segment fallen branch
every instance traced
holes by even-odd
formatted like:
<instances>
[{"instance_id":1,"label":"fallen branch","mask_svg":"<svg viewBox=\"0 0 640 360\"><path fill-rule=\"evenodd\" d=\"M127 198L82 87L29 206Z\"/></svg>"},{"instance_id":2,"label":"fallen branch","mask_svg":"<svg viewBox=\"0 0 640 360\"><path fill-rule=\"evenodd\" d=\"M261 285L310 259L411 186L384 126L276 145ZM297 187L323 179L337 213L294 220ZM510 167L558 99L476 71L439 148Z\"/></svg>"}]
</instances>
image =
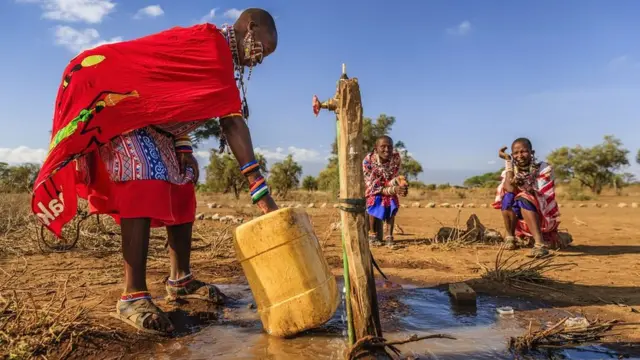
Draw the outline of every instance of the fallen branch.
<instances>
[{"instance_id":1,"label":"fallen branch","mask_svg":"<svg viewBox=\"0 0 640 360\"><path fill-rule=\"evenodd\" d=\"M354 360L366 357L372 354L387 357L391 359L402 359L402 352L395 346L430 339L437 339L435 338L457 340L455 337L445 334L437 334L421 336L414 335L405 340L388 342L386 339L380 337L368 336L364 337L359 340L346 352L346 360Z\"/></svg>"}]
</instances>

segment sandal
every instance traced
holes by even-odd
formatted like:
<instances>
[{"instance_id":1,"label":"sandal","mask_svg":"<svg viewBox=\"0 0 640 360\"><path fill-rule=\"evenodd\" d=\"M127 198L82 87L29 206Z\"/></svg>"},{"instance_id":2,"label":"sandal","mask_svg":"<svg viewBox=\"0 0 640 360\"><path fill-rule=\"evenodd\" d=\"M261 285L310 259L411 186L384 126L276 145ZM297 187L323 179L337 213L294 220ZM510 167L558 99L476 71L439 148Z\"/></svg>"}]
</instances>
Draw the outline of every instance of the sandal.
<instances>
[{"instance_id":1,"label":"sandal","mask_svg":"<svg viewBox=\"0 0 640 360\"><path fill-rule=\"evenodd\" d=\"M513 236L506 236L504 242L504 246L505 250L515 250L517 249L516 238Z\"/></svg>"},{"instance_id":2,"label":"sandal","mask_svg":"<svg viewBox=\"0 0 640 360\"><path fill-rule=\"evenodd\" d=\"M369 245L373 247L381 246L382 244L382 242L378 240L377 235L375 232L370 232L369 231L368 236Z\"/></svg>"},{"instance_id":3,"label":"sandal","mask_svg":"<svg viewBox=\"0 0 640 360\"><path fill-rule=\"evenodd\" d=\"M180 279L176 280L167 279L165 288L168 294L166 300L170 302L182 299L195 299L209 302L218 305L224 304L229 298L225 295L215 286L195 279L192 274L190 274Z\"/></svg>"},{"instance_id":4,"label":"sandal","mask_svg":"<svg viewBox=\"0 0 640 360\"><path fill-rule=\"evenodd\" d=\"M397 247L394 243L394 237L390 235L386 235L388 236L385 236L385 246L393 250L396 249L397 249Z\"/></svg>"},{"instance_id":5,"label":"sandal","mask_svg":"<svg viewBox=\"0 0 640 360\"><path fill-rule=\"evenodd\" d=\"M173 325L167 315L151 301L151 295L147 292L136 293L123 295L116 305L116 312L109 315L130 325L140 331L148 334L164 336L168 336L172 333L174 329ZM157 320L152 319L153 314L157 316ZM167 330L157 330L163 327Z\"/></svg>"},{"instance_id":6,"label":"sandal","mask_svg":"<svg viewBox=\"0 0 640 360\"><path fill-rule=\"evenodd\" d=\"M535 258L543 258L549 256L550 254L546 246L536 244L529 255L527 255L528 257Z\"/></svg>"}]
</instances>

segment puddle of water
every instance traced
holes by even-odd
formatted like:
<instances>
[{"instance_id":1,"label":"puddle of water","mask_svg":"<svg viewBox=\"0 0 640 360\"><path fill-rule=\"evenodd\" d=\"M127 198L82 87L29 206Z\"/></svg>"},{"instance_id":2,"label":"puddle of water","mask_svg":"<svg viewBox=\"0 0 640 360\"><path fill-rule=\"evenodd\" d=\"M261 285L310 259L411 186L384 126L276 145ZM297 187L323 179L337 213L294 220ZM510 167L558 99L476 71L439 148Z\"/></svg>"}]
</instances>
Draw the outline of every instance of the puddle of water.
<instances>
[{"instance_id":1,"label":"puddle of water","mask_svg":"<svg viewBox=\"0 0 640 360\"><path fill-rule=\"evenodd\" d=\"M421 359L446 360L474 359L481 360L514 359L506 348L507 338L525 332L516 315L521 311L540 307L540 305L520 300L479 295L476 309L452 308L447 292L439 289L404 286L403 290L391 292L379 291L380 304L383 309L383 329L388 340L402 340L414 334L421 335L444 333L454 336L459 340L433 339L399 346L405 355L412 355ZM309 359L326 360L343 359L346 340L344 328L344 307L340 307L333 318L321 328L310 331L291 339L281 339L269 336L263 332L257 313L247 306L253 301L248 286L230 285L220 285L221 290L239 301L233 307L225 309L221 320L216 324L186 337L158 345L153 354L146 358L150 360L199 359ZM571 359L590 360L619 358L609 350L596 346L536 355L529 359ZM514 308L516 316L499 317L495 307L510 306ZM396 304L393 309L386 309L384 303L388 299Z\"/></svg>"}]
</instances>

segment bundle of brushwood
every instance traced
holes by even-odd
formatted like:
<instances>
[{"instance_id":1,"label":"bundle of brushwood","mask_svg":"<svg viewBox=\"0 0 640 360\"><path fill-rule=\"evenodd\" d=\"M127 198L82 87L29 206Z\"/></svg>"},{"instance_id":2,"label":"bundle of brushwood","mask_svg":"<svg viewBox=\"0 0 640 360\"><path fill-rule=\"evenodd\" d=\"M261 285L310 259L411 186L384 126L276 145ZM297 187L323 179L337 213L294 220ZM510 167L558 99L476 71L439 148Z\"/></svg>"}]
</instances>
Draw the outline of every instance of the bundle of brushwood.
<instances>
[{"instance_id":1,"label":"bundle of brushwood","mask_svg":"<svg viewBox=\"0 0 640 360\"><path fill-rule=\"evenodd\" d=\"M527 333L518 337L511 337L509 341L509 347L511 351L522 354L541 349L573 347L579 345L598 341L610 330L617 325L622 325L617 321L601 321L597 319L591 321L587 320L585 326L569 326L565 324L569 318L564 318L554 325L547 328L532 330L530 325Z\"/></svg>"},{"instance_id":2,"label":"bundle of brushwood","mask_svg":"<svg viewBox=\"0 0 640 360\"><path fill-rule=\"evenodd\" d=\"M576 264L570 263L554 263L555 256L543 258L523 259L519 257L517 252L513 252L510 256L504 257L505 249L504 243L498 251L496 255L495 261L492 267L487 266L478 262L478 263L485 271L482 278L503 283L522 290L528 290L521 287L523 285L535 285L541 287L545 287L540 284L547 280L544 273L554 270L558 270L565 269Z\"/></svg>"}]
</instances>

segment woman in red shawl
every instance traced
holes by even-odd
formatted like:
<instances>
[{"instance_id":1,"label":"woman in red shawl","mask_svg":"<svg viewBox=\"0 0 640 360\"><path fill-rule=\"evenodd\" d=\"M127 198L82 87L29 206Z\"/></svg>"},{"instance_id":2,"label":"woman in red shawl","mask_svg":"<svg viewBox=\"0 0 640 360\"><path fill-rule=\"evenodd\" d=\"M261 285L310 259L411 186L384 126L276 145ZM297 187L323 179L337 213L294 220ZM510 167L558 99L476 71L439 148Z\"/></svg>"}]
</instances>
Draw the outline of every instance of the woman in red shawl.
<instances>
[{"instance_id":1,"label":"woman in red shawl","mask_svg":"<svg viewBox=\"0 0 640 360\"><path fill-rule=\"evenodd\" d=\"M216 287L195 279L190 270L191 239L196 205L194 184L198 181L198 163L193 155L189 134L210 118L219 118L222 132L221 142L228 144L250 184L253 202L265 213L277 209L256 163L249 131L245 122L248 112L245 101L240 98L235 76L239 74L239 85L244 86L242 79L244 67L253 68L277 48L277 33L273 18L263 9L249 9L244 11L234 25L216 29L212 24L198 25L188 28L175 28L137 40L104 46L84 52L71 62L59 90L50 152L37 181L33 203L34 210L44 224L59 235L63 224L75 215L76 193L88 199L92 213L111 215L120 223L125 270L125 289L116 306L116 317L140 330L156 334L167 334L174 330L171 321L152 301L146 282L146 263L151 227L165 226L167 230L171 268L166 287L169 299L200 299L220 304L226 298ZM70 160L77 160L75 176L68 171ZM88 106L73 108L89 96L93 99Z\"/></svg>"},{"instance_id":2,"label":"woman in red shawl","mask_svg":"<svg viewBox=\"0 0 640 360\"><path fill-rule=\"evenodd\" d=\"M376 140L374 151L366 155L363 161L363 171L366 188L365 192L367 211L369 218L369 241L372 246L379 245L375 224L376 219L383 221L386 228L385 242L388 247L393 247L393 234L394 220L400 206L398 196L406 196L408 192L408 185L403 176L399 176L401 165L401 158L399 153L394 150L392 139L388 136L382 136Z\"/></svg>"}]
</instances>

